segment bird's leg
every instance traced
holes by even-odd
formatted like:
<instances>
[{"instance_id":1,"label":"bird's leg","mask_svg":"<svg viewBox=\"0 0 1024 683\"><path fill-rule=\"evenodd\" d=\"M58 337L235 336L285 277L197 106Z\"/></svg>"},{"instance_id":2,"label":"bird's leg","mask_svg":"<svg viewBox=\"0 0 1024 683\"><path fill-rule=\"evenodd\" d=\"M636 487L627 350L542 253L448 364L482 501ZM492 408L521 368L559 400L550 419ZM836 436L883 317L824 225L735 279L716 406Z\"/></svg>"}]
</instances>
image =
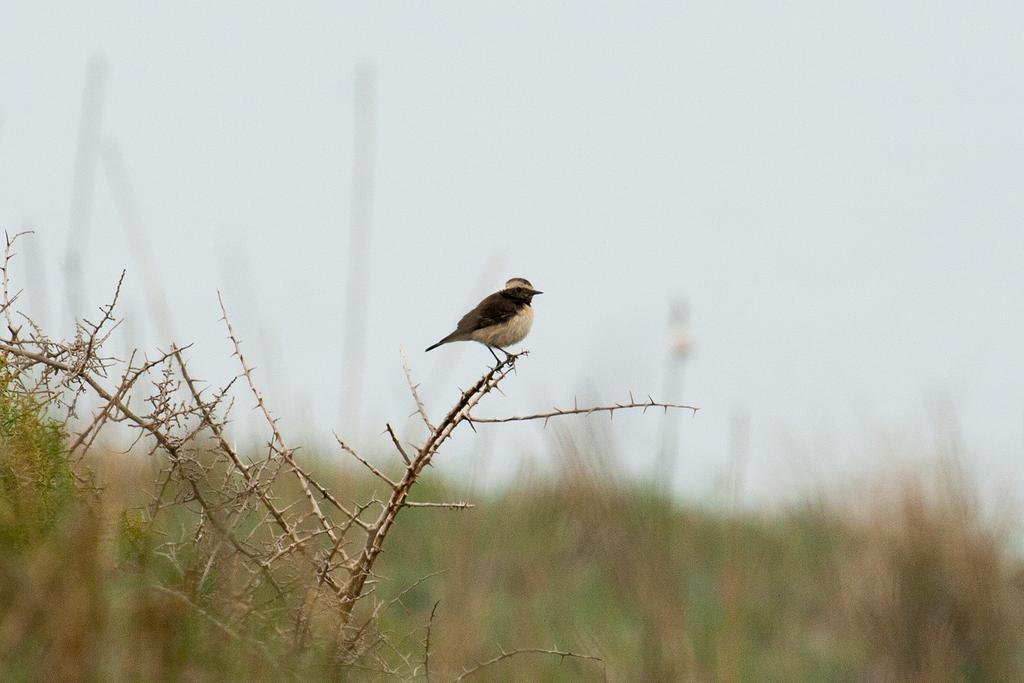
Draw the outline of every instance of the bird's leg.
<instances>
[{"instance_id":1,"label":"bird's leg","mask_svg":"<svg viewBox=\"0 0 1024 683\"><path fill-rule=\"evenodd\" d=\"M491 353L497 363L501 363L501 361L498 357L494 352L494 347L490 346L492 345L486 344L488 345L485 345Z\"/></svg>"}]
</instances>

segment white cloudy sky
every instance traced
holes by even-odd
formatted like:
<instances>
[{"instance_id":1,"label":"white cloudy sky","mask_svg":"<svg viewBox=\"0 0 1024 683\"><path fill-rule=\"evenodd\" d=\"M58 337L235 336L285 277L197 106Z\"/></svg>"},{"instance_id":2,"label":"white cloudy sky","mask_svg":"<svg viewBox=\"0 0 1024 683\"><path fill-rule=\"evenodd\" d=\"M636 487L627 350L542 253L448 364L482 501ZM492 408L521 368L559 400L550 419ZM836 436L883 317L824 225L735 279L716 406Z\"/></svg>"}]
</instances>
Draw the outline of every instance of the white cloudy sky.
<instances>
[{"instance_id":1,"label":"white cloudy sky","mask_svg":"<svg viewBox=\"0 0 1024 683\"><path fill-rule=\"evenodd\" d=\"M686 370L685 398L703 410L683 423L679 490L709 496L727 458L731 420L748 413L752 430L747 494L777 493L900 453L926 450L943 428L939 404L950 403L984 485L1024 487L1020 464L1024 443L1024 125L1024 9L1017 3L920 2L444 3L307 3L256 7L252 3L8 2L0 26L0 228L37 230L21 264L34 314L59 329L67 310L62 281L79 115L87 61L100 54L107 70L101 129L122 151L182 340L196 341L195 362L210 379L230 373L215 297L221 288L286 426L313 442L343 424L341 361L349 244L354 74L358 63L373 64L377 80L373 223L362 440L373 444L378 424L408 413L397 350L404 347L436 410L491 357L481 348L420 350L447 332L466 306L516 274L542 288L530 356L494 407L498 412L568 402L576 391L607 401L662 391L669 301L687 297L696 349ZM87 275L86 299L96 306L127 267L126 331L149 346L159 343L147 318L143 266L133 260L106 175L98 171L89 239L79 246ZM505 446L472 451L481 442L467 433L448 469L501 474L545 450L530 426L478 437ZM649 418L616 420L616 449L634 472L650 469L660 421Z\"/></svg>"}]
</instances>

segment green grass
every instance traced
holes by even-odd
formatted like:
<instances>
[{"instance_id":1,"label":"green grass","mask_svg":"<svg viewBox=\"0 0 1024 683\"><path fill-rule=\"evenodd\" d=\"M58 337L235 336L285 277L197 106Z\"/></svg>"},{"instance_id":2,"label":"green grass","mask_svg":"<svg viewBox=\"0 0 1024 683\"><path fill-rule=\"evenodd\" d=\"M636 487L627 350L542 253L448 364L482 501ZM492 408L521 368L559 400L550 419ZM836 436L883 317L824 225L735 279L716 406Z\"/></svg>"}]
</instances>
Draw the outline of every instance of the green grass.
<instances>
[{"instance_id":1,"label":"green grass","mask_svg":"<svg viewBox=\"0 0 1024 683\"><path fill-rule=\"evenodd\" d=\"M609 663L609 673L626 678L678 678L693 674L711 677L730 665L749 679L801 680L830 679L858 664L837 642L818 643L807 635L829 619L831 571L852 542L841 528L822 515L773 518L721 514L695 508L682 508L638 490L601 491L588 495L555 485L529 490L517 490L485 502L482 510L453 513L416 513L403 520L390 542L401 551L385 554L379 571L400 587L433 570L445 573L427 582L415 598L403 601L409 610L393 616L385 625L399 631L405 622L424 623L435 600L441 600L434 636L439 660L481 661L494 653L497 644L593 651L596 646ZM556 678L564 674L563 663L536 661L528 670Z\"/></svg>"},{"instance_id":2,"label":"green grass","mask_svg":"<svg viewBox=\"0 0 1024 683\"><path fill-rule=\"evenodd\" d=\"M64 435L59 423L47 417L45 407L32 397L10 391L11 378L0 360L0 551L16 552L45 538L64 513L74 495L74 479L65 455Z\"/></svg>"}]
</instances>

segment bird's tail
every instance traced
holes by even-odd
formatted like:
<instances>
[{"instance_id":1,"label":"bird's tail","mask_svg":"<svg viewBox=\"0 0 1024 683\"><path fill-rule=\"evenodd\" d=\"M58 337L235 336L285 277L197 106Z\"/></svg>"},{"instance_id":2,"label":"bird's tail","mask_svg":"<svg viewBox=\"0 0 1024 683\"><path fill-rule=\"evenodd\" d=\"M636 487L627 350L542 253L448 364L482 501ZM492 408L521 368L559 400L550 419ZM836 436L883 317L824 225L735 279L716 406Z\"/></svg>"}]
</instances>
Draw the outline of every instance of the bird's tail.
<instances>
[{"instance_id":1,"label":"bird's tail","mask_svg":"<svg viewBox=\"0 0 1024 683\"><path fill-rule=\"evenodd\" d=\"M455 341L456 333L454 332L447 336L436 343L432 345L425 349L425 352L428 352L442 345L450 342Z\"/></svg>"}]
</instances>

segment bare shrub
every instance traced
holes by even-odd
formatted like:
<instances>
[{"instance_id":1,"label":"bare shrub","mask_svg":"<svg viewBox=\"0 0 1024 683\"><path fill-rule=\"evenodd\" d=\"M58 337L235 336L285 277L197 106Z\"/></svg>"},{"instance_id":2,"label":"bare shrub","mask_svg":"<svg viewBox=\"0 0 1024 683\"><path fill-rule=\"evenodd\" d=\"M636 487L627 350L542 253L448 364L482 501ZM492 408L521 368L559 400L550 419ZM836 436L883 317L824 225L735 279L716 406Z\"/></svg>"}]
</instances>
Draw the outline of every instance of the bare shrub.
<instances>
[{"instance_id":1,"label":"bare shrub","mask_svg":"<svg viewBox=\"0 0 1024 683\"><path fill-rule=\"evenodd\" d=\"M187 348L174 345L150 358L135 353L122 361L103 350L117 324L115 312L124 276L94 320L77 321L72 339L54 340L28 318L14 314L17 295L8 296L8 269L14 240L8 239L3 266L4 312L10 336L0 339L7 391L58 417L68 437L65 458L82 489L95 489L86 460L112 424L134 433L133 449L147 451L160 470L149 504L122 520L120 535L139 564L156 563L163 568L152 577L159 609L186 610L209 631L258 657L281 664L306 662L318 655L327 671L355 668L409 679L421 675L428 657L400 645L378 627L380 616L400 598L382 599L374 566L400 513L407 508L463 509L464 502L411 500L411 494L426 467L462 424L513 422L633 409L684 408L649 400L602 406L559 409L522 416L483 418L472 413L509 376L525 353L509 355L460 393L453 406L436 422L431 418L406 365L409 386L425 436L416 444L402 444L390 423L384 428L395 450L399 473L389 476L337 436L337 445L384 485L385 494L351 499L327 485L298 460L255 382L252 369L221 301L224 322L240 371L226 386L210 387L190 367ZM250 458L238 451L226 433L238 389L247 393L264 419L267 436L261 452ZM83 576L99 571L82 552ZM553 655L594 658L551 649ZM497 659L511 657L520 651L502 651Z\"/></svg>"}]
</instances>

